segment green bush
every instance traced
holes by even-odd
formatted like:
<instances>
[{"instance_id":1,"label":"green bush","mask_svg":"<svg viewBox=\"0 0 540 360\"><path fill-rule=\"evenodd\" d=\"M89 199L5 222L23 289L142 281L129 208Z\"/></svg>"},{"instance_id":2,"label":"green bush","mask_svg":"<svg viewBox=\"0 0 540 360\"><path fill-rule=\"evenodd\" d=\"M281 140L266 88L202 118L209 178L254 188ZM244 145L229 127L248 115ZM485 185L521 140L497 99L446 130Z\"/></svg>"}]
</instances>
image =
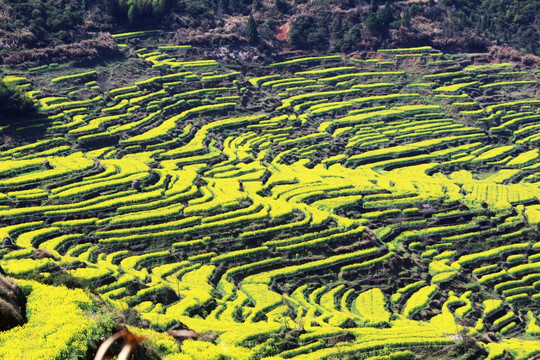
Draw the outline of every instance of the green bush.
<instances>
[{"instance_id":1,"label":"green bush","mask_svg":"<svg viewBox=\"0 0 540 360\"><path fill-rule=\"evenodd\" d=\"M0 80L0 122L9 122L14 119L31 116L37 112L37 109L33 101L25 94L11 85L6 84L4 81Z\"/></svg>"}]
</instances>

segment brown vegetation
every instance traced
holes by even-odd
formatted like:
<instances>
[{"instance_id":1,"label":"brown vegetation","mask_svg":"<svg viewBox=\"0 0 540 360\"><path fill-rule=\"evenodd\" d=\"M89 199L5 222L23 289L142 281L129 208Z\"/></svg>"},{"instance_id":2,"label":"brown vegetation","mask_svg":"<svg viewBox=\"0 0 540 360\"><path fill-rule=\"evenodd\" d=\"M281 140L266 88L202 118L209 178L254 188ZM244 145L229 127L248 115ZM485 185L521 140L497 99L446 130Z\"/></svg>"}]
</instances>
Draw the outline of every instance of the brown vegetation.
<instances>
[{"instance_id":1,"label":"brown vegetation","mask_svg":"<svg viewBox=\"0 0 540 360\"><path fill-rule=\"evenodd\" d=\"M495 45L490 47L489 51L491 58L501 61L510 61L521 64L521 66L530 67L536 67L540 66L540 57L532 54L525 54L507 45Z\"/></svg>"},{"instance_id":2,"label":"brown vegetation","mask_svg":"<svg viewBox=\"0 0 540 360\"><path fill-rule=\"evenodd\" d=\"M14 281L6 276L0 275L0 331L8 330L16 326L21 325L25 322L26 299L19 285Z\"/></svg>"},{"instance_id":3,"label":"brown vegetation","mask_svg":"<svg viewBox=\"0 0 540 360\"><path fill-rule=\"evenodd\" d=\"M82 41L78 43L61 45L54 47L38 49L16 51L9 54L3 59L5 64L22 68L26 68L56 62L74 61L76 63L81 63L94 61L119 55L119 51L115 41L109 33L100 33L97 38Z\"/></svg>"}]
</instances>

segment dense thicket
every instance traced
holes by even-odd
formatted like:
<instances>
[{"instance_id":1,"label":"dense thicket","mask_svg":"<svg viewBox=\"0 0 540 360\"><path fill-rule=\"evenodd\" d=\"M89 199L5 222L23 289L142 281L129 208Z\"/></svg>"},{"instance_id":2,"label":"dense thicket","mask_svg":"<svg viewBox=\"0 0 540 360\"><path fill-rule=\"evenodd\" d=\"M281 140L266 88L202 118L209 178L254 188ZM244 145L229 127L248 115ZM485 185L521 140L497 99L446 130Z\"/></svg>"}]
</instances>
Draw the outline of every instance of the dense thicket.
<instances>
[{"instance_id":1,"label":"dense thicket","mask_svg":"<svg viewBox=\"0 0 540 360\"><path fill-rule=\"evenodd\" d=\"M27 0L23 1L15 0L6 0L6 4L11 8L10 12L13 22L4 22L2 26L6 31L20 29L24 26L32 34L26 34L28 44L32 46L38 47L63 44L75 41L80 34L80 30L83 24L84 6L84 2L64 0ZM21 36L25 36L23 31Z\"/></svg>"},{"instance_id":2,"label":"dense thicket","mask_svg":"<svg viewBox=\"0 0 540 360\"><path fill-rule=\"evenodd\" d=\"M144 22L150 20L161 20L170 6L170 1L168 0L104 0L105 10L108 14L121 19L127 19L131 25L137 22Z\"/></svg>"},{"instance_id":3,"label":"dense thicket","mask_svg":"<svg viewBox=\"0 0 540 360\"><path fill-rule=\"evenodd\" d=\"M540 53L540 36L539 32L540 20L540 1L536 0L485 0L481 1L473 0L441 0L442 4L452 7L453 11L451 13L454 20L452 23L461 28L474 28L478 34L482 34L500 43L505 42L523 49L528 52L538 54Z\"/></svg>"}]
</instances>

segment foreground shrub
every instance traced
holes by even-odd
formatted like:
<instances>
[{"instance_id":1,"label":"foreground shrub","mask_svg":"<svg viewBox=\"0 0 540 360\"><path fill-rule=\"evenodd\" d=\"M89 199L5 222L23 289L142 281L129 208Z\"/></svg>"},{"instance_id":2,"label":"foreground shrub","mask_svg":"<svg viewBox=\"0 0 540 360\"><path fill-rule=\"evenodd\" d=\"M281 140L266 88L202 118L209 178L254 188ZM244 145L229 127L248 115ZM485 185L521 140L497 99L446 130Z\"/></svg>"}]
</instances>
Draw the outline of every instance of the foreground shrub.
<instances>
[{"instance_id":1,"label":"foreground shrub","mask_svg":"<svg viewBox=\"0 0 540 360\"><path fill-rule=\"evenodd\" d=\"M12 86L5 83L4 81L0 80L0 122L8 122L15 118L31 115L37 111L33 101L21 91Z\"/></svg>"}]
</instances>

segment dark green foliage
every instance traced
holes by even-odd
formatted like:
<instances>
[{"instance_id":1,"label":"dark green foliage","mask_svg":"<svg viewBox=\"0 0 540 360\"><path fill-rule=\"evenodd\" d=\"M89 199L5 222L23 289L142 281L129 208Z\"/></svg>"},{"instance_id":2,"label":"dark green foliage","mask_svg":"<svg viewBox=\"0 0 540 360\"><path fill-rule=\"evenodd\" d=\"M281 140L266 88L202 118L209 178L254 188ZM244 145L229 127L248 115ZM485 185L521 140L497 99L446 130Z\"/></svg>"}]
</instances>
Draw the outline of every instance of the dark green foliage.
<instances>
[{"instance_id":1,"label":"dark green foliage","mask_svg":"<svg viewBox=\"0 0 540 360\"><path fill-rule=\"evenodd\" d=\"M316 49L320 50L329 49L333 51L350 51L355 49L362 40L362 15L360 10L351 11L346 14L321 11L316 12L314 16L306 16L300 17L293 23L290 34L291 44L298 49Z\"/></svg>"},{"instance_id":2,"label":"dark green foliage","mask_svg":"<svg viewBox=\"0 0 540 360\"><path fill-rule=\"evenodd\" d=\"M153 15L155 18L159 18L165 15L168 8L169 8L169 4L167 0L160 0L158 1L154 1L152 11Z\"/></svg>"},{"instance_id":3,"label":"dark green foliage","mask_svg":"<svg viewBox=\"0 0 540 360\"><path fill-rule=\"evenodd\" d=\"M274 0L274 3L277 9L281 12L286 13L289 9L289 7L286 0Z\"/></svg>"},{"instance_id":4,"label":"dark green foliage","mask_svg":"<svg viewBox=\"0 0 540 360\"><path fill-rule=\"evenodd\" d=\"M379 7L376 0L371 0L370 5L370 11L371 13L375 13L377 11Z\"/></svg>"},{"instance_id":5,"label":"dark green foliage","mask_svg":"<svg viewBox=\"0 0 540 360\"><path fill-rule=\"evenodd\" d=\"M342 41L338 41L338 45L341 51L352 51L361 39L362 35L361 26L359 25L353 25L349 27L349 29L344 35Z\"/></svg>"},{"instance_id":6,"label":"dark green foliage","mask_svg":"<svg viewBox=\"0 0 540 360\"><path fill-rule=\"evenodd\" d=\"M130 24L135 24L138 19L139 16L138 15L137 7L135 5L131 5L129 8L127 16L128 16L128 20Z\"/></svg>"},{"instance_id":7,"label":"dark green foliage","mask_svg":"<svg viewBox=\"0 0 540 360\"><path fill-rule=\"evenodd\" d=\"M229 0L218 0L218 6L219 10L220 10L227 13L229 12Z\"/></svg>"},{"instance_id":8,"label":"dark green foliage","mask_svg":"<svg viewBox=\"0 0 540 360\"><path fill-rule=\"evenodd\" d=\"M540 24L540 2L535 0L485 0L481 1L467 0L442 0L442 4L453 7L457 10L453 14L454 22L459 26L455 31L459 31L465 27L473 27L476 31L485 35L499 42L503 41L532 53L540 54L540 49L538 43L540 40L540 32L538 28Z\"/></svg>"},{"instance_id":9,"label":"dark green foliage","mask_svg":"<svg viewBox=\"0 0 540 360\"><path fill-rule=\"evenodd\" d=\"M301 49L322 49L328 45L328 32L327 25L322 17L313 17L300 17L293 25L290 34L290 39L294 47Z\"/></svg>"},{"instance_id":10,"label":"dark green foliage","mask_svg":"<svg viewBox=\"0 0 540 360\"><path fill-rule=\"evenodd\" d=\"M257 42L259 37L256 23L252 15L250 15L248 20L246 32L246 35L250 43L255 43Z\"/></svg>"},{"instance_id":11,"label":"dark green foliage","mask_svg":"<svg viewBox=\"0 0 540 360\"><path fill-rule=\"evenodd\" d=\"M19 25L24 25L34 36L34 46L44 46L55 45L74 41L75 30L83 25L83 19L82 15L84 10L82 6L79 2L75 2L63 0L29 0L25 1L13 0L9 0L5 2L12 8L14 17L18 22L6 26L15 28Z\"/></svg>"},{"instance_id":12,"label":"dark green foliage","mask_svg":"<svg viewBox=\"0 0 540 360\"><path fill-rule=\"evenodd\" d=\"M211 18L214 16L213 13L212 4L207 1L191 1L186 3L185 10L186 13L194 18L199 18L204 17ZM229 5L228 7L228 0L225 2L227 5L221 5L227 7L224 10L228 11Z\"/></svg>"},{"instance_id":13,"label":"dark green foliage","mask_svg":"<svg viewBox=\"0 0 540 360\"><path fill-rule=\"evenodd\" d=\"M10 85L6 84L0 80L0 123L8 123L19 118L33 115L37 110L32 100L22 92Z\"/></svg>"},{"instance_id":14,"label":"dark green foliage","mask_svg":"<svg viewBox=\"0 0 540 360\"><path fill-rule=\"evenodd\" d=\"M365 25L367 29L373 32L383 32L387 31L390 27L392 23L397 17L396 13L396 9L387 2L383 8L379 8L376 12L371 14L366 18Z\"/></svg>"},{"instance_id":15,"label":"dark green foliage","mask_svg":"<svg viewBox=\"0 0 540 360\"><path fill-rule=\"evenodd\" d=\"M262 6L261 1L262 0L253 0L252 5L252 9L255 10L260 10Z\"/></svg>"},{"instance_id":16,"label":"dark green foliage","mask_svg":"<svg viewBox=\"0 0 540 360\"><path fill-rule=\"evenodd\" d=\"M105 10L108 14L120 20L127 20L131 25L153 21L161 21L171 6L171 2L168 0L119 0L104 0Z\"/></svg>"},{"instance_id":17,"label":"dark green foliage","mask_svg":"<svg viewBox=\"0 0 540 360\"><path fill-rule=\"evenodd\" d=\"M408 27L411 25L411 21L410 10L408 7L404 12L401 22L401 23L403 27Z\"/></svg>"},{"instance_id":18,"label":"dark green foliage","mask_svg":"<svg viewBox=\"0 0 540 360\"><path fill-rule=\"evenodd\" d=\"M229 0L229 8L232 13L242 13L242 7L241 0Z\"/></svg>"}]
</instances>

